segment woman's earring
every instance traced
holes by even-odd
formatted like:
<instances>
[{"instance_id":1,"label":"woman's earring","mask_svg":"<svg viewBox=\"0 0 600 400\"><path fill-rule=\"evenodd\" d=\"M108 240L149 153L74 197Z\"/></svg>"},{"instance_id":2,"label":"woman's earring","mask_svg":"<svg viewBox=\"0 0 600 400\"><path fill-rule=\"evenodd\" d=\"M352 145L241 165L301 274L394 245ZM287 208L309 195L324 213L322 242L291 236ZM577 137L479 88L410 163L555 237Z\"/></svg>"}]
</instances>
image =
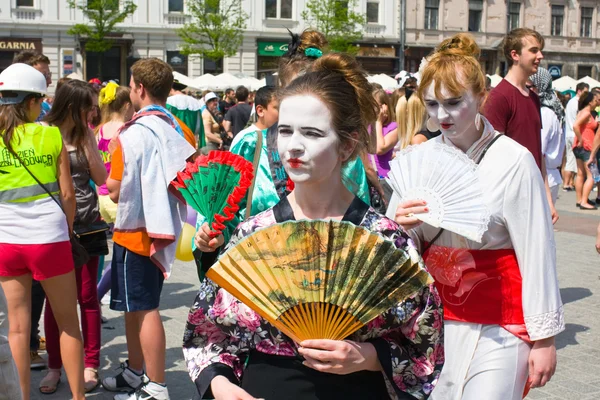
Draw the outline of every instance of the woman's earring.
<instances>
[{"instance_id":1,"label":"woman's earring","mask_svg":"<svg viewBox=\"0 0 600 400\"><path fill-rule=\"evenodd\" d=\"M475 119L475 125L477 130L479 131L481 129L482 123L481 117L482 117L480 113L477 113Z\"/></svg>"},{"instance_id":2,"label":"woman's earring","mask_svg":"<svg viewBox=\"0 0 600 400\"><path fill-rule=\"evenodd\" d=\"M429 132L436 132L440 130L440 126L431 118L429 118L426 123L426 127Z\"/></svg>"}]
</instances>

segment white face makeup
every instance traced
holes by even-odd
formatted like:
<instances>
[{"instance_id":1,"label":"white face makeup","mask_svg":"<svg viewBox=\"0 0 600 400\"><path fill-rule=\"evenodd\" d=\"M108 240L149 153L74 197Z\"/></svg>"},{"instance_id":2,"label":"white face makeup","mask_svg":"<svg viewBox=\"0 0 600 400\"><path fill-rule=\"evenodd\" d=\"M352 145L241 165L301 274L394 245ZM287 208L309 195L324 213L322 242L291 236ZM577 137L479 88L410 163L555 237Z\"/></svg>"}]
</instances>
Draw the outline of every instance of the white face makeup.
<instances>
[{"instance_id":1,"label":"white face makeup","mask_svg":"<svg viewBox=\"0 0 600 400\"><path fill-rule=\"evenodd\" d=\"M285 169L291 179L295 183L315 183L332 178L335 170L340 169L342 161L339 152L340 141L332 126L331 115L325 104L317 98L309 95L299 95L285 98L280 104L279 113L278 138L278 150Z\"/></svg>"},{"instance_id":2,"label":"white face makeup","mask_svg":"<svg viewBox=\"0 0 600 400\"><path fill-rule=\"evenodd\" d=\"M458 96L454 96L447 91L446 87L442 85L441 98L437 98L434 91L435 83L433 80L425 93L424 100L429 117L440 126L441 133L452 141L463 141L477 132L475 125L475 119L478 112L480 99L473 94L472 89L467 91Z\"/></svg>"}]
</instances>

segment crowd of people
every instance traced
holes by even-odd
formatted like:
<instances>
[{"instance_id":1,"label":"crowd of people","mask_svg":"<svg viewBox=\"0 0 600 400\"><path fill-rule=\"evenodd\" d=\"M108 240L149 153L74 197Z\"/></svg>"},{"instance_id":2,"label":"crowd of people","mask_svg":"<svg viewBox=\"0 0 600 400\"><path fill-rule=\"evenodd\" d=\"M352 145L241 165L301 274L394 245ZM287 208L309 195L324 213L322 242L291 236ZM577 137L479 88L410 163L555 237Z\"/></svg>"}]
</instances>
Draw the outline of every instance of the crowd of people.
<instances>
[{"instance_id":1,"label":"crowd of people","mask_svg":"<svg viewBox=\"0 0 600 400\"><path fill-rule=\"evenodd\" d=\"M243 85L219 95L207 91L197 98L185 93L186 87L173 79L172 68L160 59L141 59L132 66L129 85L60 79L52 101L44 101L51 79L46 56L24 51L0 76L0 354L0 368L15 379L4 387L10 398L30 399L30 369L46 367L38 352L47 351L47 373L38 388L45 395L57 391L63 368L74 400L102 385L120 400L169 399L165 370L166 340L160 313L160 295L174 263L177 242L186 218L186 204L169 183L197 156L216 150L238 154L254 165L254 185L223 232L216 237L199 214L194 244L202 270L207 271L223 252L257 230L278 223L302 219L347 221L387 238L434 278L435 284L423 286L342 342L322 339L296 343L210 279L200 277L198 294L182 327L184 361L202 399L432 399L436 400L521 399L529 389L546 385L556 369L555 336L566 328L557 279L553 225L559 217L554 205L560 188L576 191L579 209L595 209L600 200L588 199L596 180L600 144L597 109L600 105L600 89L577 85L577 95L564 106L552 88L552 76L542 66L544 38L535 30L522 28L511 31L504 40L504 54L510 67L502 82L491 90L478 60L481 51L470 34L459 34L442 42L423 62L417 75L402 74L397 90L389 92L367 81L365 72L351 55L327 52L327 39L314 30L292 35L288 50L279 60L278 87L266 86L251 94ZM425 202L418 199L401 200L386 181L392 160L411 145L453 147L476 163L491 221L480 243L421 222L415 215L429 211ZM110 290L110 308L124 313L127 356L115 375L99 377L102 321L100 299ZM468 256L485 283L470 280L466 267L451 262ZM40 337L39 321L45 303L44 338ZM113 244L111 262L105 262L111 235Z\"/></svg>"}]
</instances>

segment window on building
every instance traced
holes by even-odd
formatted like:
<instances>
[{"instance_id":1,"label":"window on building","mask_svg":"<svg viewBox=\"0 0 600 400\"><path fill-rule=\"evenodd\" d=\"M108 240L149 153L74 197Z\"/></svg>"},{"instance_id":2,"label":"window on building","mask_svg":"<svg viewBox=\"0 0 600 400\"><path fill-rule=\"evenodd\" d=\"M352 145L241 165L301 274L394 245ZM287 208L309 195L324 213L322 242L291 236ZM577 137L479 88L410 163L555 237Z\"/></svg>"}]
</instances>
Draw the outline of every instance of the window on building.
<instances>
[{"instance_id":1,"label":"window on building","mask_svg":"<svg viewBox=\"0 0 600 400\"><path fill-rule=\"evenodd\" d=\"M116 10L119 9L119 0L105 0L103 7L106 9ZM88 8L94 9L90 6L93 4L93 0L87 0ZM97 5L96 7L93 8L97 8Z\"/></svg>"},{"instance_id":2,"label":"window on building","mask_svg":"<svg viewBox=\"0 0 600 400\"><path fill-rule=\"evenodd\" d=\"M188 60L186 55L182 54L178 51L167 51L167 62L173 69L173 70L178 72L184 75L188 75Z\"/></svg>"},{"instance_id":3,"label":"window on building","mask_svg":"<svg viewBox=\"0 0 600 400\"><path fill-rule=\"evenodd\" d=\"M379 2L369 1L367 3L367 10L366 8L367 14L367 23L379 23Z\"/></svg>"},{"instance_id":4,"label":"window on building","mask_svg":"<svg viewBox=\"0 0 600 400\"><path fill-rule=\"evenodd\" d=\"M336 0L334 4L335 4L335 8L334 12L336 17L342 19L347 18L348 14L348 1L340 0Z\"/></svg>"},{"instance_id":5,"label":"window on building","mask_svg":"<svg viewBox=\"0 0 600 400\"><path fill-rule=\"evenodd\" d=\"M424 29L431 30L437 30L438 28L439 1L440 0L426 0L425 5L425 20Z\"/></svg>"},{"instance_id":6,"label":"window on building","mask_svg":"<svg viewBox=\"0 0 600 400\"><path fill-rule=\"evenodd\" d=\"M519 28L520 24L520 15L521 3L517 2L510 2L509 5L509 14L508 16L509 20L508 22L509 26L509 30L511 30Z\"/></svg>"},{"instance_id":7,"label":"window on building","mask_svg":"<svg viewBox=\"0 0 600 400\"><path fill-rule=\"evenodd\" d=\"M592 23L594 8L590 7L581 7L581 24L580 37L592 37Z\"/></svg>"},{"instance_id":8,"label":"window on building","mask_svg":"<svg viewBox=\"0 0 600 400\"><path fill-rule=\"evenodd\" d=\"M563 29L564 11L564 6L560 5L552 5L551 14L552 19L551 20L551 35L556 36L562 36Z\"/></svg>"},{"instance_id":9,"label":"window on building","mask_svg":"<svg viewBox=\"0 0 600 400\"><path fill-rule=\"evenodd\" d=\"M288 19L292 19L293 0L265 0L265 14L266 18Z\"/></svg>"},{"instance_id":10,"label":"window on building","mask_svg":"<svg viewBox=\"0 0 600 400\"><path fill-rule=\"evenodd\" d=\"M215 61L205 58L203 60L204 73L210 73L214 75L219 74L223 72L223 59L221 59L215 62Z\"/></svg>"},{"instance_id":11,"label":"window on building","mask_svg":"<svg viewBox=\"0 0 600 400\"><path fill-rule=\"evenodd\" d=\"M182 0L169 0L168 5L168 9L169 13L183 13L184 11L184 1Z\"/></svg>"},{"instance_id":12,"label":"window on building","mask_svg":"<svg viewBox=\"0 0 600 400\"><path fill-rule=\"evenodd\" d=\"M220 1L216 1L212 0L214 1L206 1L205 4L205 12L208 14L218 14L219 12L220 5Z\"/></svg>"},{"instance_id":13,"label":"window on building","mask_svg":"<svg viewBox=\"0 0 600 400\"><path fill-rule=\"evenodd\" d=\"M483 7L483 0L469 0L469 23L468 30L471 32L480 32L481 30L482 13Z\"/></svg>"},{"instance_id":14,"label":"window on building","mask_svg":"<svg viewBox=\"0 0 600 400\"><path fill-rule=\"evenodd\" d=\"M591 78L592 72L592 66L585 66L579 65L577 68L577 79L581 79L587 76L590 76Z\"/></svg>"},{"instance_id":15,"label":"window on building","mask_svg":"<svg viewBox=\"0 0 600 400\"><path fill-rule=\"evenodd\" d=\"M16 5L18 7L33 7L34 5L34 0L17 0Z\"/></svg>"}]
</instances>

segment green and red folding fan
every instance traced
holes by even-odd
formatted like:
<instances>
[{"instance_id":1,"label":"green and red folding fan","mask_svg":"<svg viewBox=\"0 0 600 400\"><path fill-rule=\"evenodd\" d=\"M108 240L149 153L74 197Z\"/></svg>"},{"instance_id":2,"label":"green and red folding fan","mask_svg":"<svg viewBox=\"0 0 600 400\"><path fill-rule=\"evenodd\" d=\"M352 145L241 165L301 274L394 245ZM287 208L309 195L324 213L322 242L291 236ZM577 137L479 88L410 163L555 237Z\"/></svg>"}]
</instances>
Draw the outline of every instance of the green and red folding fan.
<instances>
[{"instance_id":1,"label":"green and red folding fan","mask_svg":"<svg viewBox=\"0 0 600 400\"><path fill-rule=\"evenodd\" d=\"M211 151L207 156L201 155L193 162L188 162L185 171L179 172L173 184L180 192L188 204L204 217L213 231L212 236L218 236L225 228L224 223L233 219L239 208L239 203L245 196L252 182L253 174L253 164L242 157L226 151Z\"/></svg>"}]
</instances>

